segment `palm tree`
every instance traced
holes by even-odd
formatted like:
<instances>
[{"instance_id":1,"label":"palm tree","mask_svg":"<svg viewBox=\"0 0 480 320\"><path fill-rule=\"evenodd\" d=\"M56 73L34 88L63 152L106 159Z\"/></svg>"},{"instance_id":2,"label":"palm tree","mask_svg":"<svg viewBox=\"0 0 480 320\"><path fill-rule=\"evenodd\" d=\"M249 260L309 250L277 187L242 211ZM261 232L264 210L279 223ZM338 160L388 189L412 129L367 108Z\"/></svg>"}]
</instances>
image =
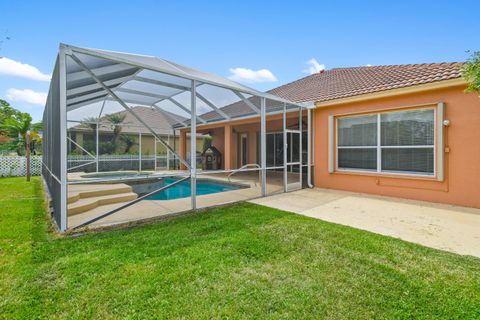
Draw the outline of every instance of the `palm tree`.
<instances>
[{"instance_id":1,"label":"palm tree","mask_svg":"<svg viewBox=\"0 0 480 320\"><path fill-rule=\"evenodd\" d=\"M93 130L96 130L97 125L97 121L100 119L97 117L87 117L82 120L82 124L87 127Z\"/></svg>"},{"instance_id":2,"label":"palm tree","mask_svg":"<svg viewBox=\"0 0 480 320\"><path fill-rule=\"evenodd\" d=\"M31 143L30 145L31 149L35 154L35 144L42 141L39 132L43 127L42 123L32 123L32 117L27 113L19 113L9 118L4 120L1 126L0 130L13 139L12 145L14 145L18 155L22 155L26 149L26 135L29 130L30 132Z\"/></svg>"},{"instance_id":3,"label":"palm tree","mask_svg":"<svg viewBox=\"0 0 480 320\"><path fill-rule=\"evenodd\" d=\"M115 147L117 146L117 142L122 130L122 126L121 125L125 119L126 117L126 113L113 113L115 114L110 114L105 116L105 119L113 125L113 137L112 142Z\"/></svg>"},{"instance_id":4,"label":"palm tree","mask_svg":"<svg viewBox=\"0 0 480 320\"><path fill-rule=\"evenodd\" d=\"M138 144L133 136L129 135L122 134L120 137L120 140L125 144L125 148L124 153L128 154L133 146Z\"/></svg>"}]
</instances>

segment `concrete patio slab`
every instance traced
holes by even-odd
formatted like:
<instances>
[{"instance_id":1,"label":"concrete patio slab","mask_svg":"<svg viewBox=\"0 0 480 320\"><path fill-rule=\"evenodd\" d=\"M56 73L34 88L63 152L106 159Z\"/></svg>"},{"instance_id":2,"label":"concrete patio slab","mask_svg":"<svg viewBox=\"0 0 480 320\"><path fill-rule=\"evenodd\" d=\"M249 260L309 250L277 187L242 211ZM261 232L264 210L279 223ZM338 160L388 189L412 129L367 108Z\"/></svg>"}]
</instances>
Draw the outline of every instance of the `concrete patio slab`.
<instances>
[{"instance_id":1,"label":"concrete patio slab","mask_svg":"<svg viewBox=\"0 0 480 320\"><path fill-rule=\"evenodd\" d=\"M480 257L480 209L470 208L393 198L376 196L325 189L305 189L299 191L252 200L251 202L323 220L398 238L430 247L466 255Z\"/></svg>"}]
</instances>

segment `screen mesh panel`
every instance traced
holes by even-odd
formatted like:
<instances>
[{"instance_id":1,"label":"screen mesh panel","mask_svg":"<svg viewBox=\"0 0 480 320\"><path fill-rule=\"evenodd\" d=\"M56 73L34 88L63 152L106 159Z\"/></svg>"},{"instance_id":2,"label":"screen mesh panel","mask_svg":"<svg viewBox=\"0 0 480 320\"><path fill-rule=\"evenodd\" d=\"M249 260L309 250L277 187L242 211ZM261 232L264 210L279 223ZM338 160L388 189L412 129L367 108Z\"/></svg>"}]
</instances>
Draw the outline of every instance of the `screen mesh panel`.
<instances>
[{"instance_id":1,"label":"screen mesh panel","mask_svg":"<svg viewBox=\"0 0 480 320\"><path fill-rule=\"evenodd\" d=\"M57 58L51 81L50 89L45 108L43 118L44 127L43 142L43 156L42 154L43 168L42 173L51 198L54 220L60 228L61 222L61 184L56 180L61 178L61 169L60 146L66 141L61 141L61 136L60 132L61 128L59 107L60 109L60 95L59 62Z\"/></svg>"}]
</instances>

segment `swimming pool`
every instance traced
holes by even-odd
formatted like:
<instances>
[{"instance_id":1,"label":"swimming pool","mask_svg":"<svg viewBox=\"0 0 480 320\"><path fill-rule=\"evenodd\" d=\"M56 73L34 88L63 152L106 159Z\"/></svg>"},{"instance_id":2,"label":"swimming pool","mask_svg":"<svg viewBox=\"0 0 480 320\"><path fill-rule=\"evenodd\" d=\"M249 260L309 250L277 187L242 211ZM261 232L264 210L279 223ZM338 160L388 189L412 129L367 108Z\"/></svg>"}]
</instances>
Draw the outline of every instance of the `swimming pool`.
<instances>
[{"instance_id":1,"label":"swimming pool","mask_svg":"<svg viewBox=\"0 0 480 320\"><path fill-rule=\"evenodd\" d=\"M169 200L190 197L191 195L191 181L183 181L174 186L163 191L157 194L144 198L147 200ZM229 191L237 190L243 187L235 185L217 182L210 180L206 180L197 179L196 190L196 195L204 195ZM164 186L166 186L179 180L175 178L163 178Z\"/></svg>"}]
</instances>

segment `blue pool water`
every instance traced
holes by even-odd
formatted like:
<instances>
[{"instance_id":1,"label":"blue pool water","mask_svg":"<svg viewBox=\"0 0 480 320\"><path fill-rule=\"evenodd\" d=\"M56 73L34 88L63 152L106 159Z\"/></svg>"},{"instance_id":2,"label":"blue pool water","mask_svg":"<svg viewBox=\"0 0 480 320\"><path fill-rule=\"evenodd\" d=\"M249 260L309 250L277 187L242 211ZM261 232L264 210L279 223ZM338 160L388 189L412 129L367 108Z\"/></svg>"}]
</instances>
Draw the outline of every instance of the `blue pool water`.
<instances>
[{"instance_id":1,"label":"blue pool water","mask_svg":"<svg viewBox=\"0 0 480 320\"><path fill-rule=\"evenodd\" d=\"M145 198L148 200L169 200L183 198L191 196L191 181L183 181L174 186L159 193ZM196 195L204 195L209 194L218 193L240 189L240 187L219 183L214 182L206 180L197 180L196 189ZM166 186L178 180L174 178L164 178L164 185Z\"/></svg>"}]
</instances>

